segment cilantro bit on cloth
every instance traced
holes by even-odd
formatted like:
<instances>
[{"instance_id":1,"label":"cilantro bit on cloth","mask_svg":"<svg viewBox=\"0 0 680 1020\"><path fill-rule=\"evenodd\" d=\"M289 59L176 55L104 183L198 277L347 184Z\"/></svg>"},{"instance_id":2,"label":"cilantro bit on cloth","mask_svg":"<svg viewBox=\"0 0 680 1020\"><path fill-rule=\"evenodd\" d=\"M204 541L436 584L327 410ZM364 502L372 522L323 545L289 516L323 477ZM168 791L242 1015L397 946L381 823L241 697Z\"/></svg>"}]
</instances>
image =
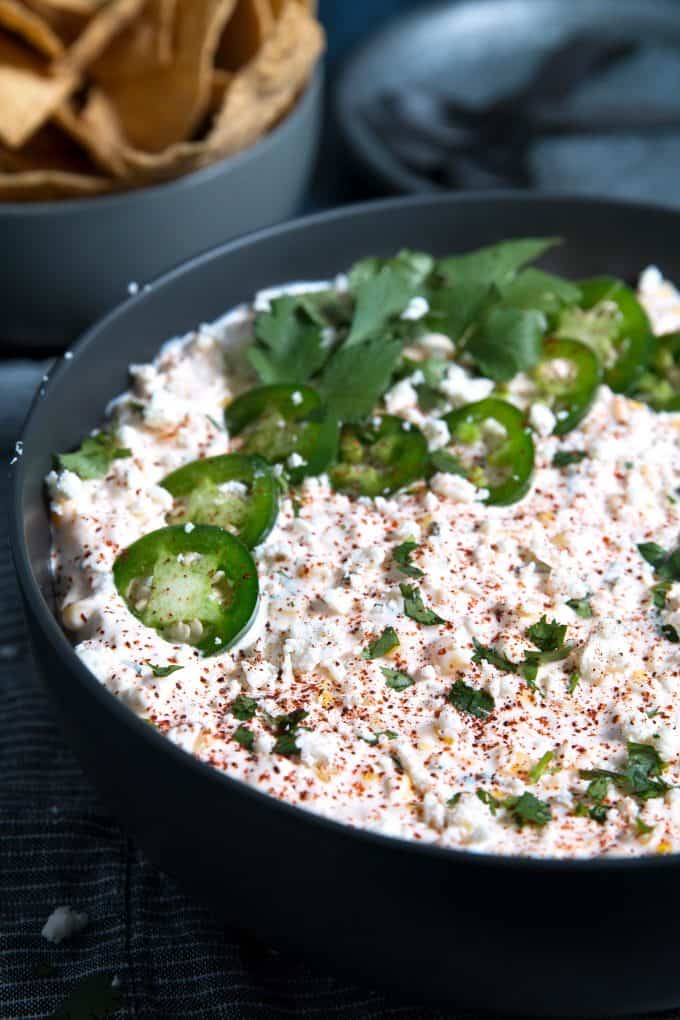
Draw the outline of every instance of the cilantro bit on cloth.
<instances>
[{"instance_id":1,"label":"cilantro bit on cloth","mask_svg":"<svg viewBox=\"0 0 680 1020\"><path fill-rule=\"evenodd\" d=\"M90 480L105 477L114 460L128 458L132 456L131 450L119 446L117 440L110 432L99 432L95 435L85 438L80 448L72 453L58 454L55 459L58 467L63 470L68 470L74 473L84 480Z\"/></svg>"}]
</instances>

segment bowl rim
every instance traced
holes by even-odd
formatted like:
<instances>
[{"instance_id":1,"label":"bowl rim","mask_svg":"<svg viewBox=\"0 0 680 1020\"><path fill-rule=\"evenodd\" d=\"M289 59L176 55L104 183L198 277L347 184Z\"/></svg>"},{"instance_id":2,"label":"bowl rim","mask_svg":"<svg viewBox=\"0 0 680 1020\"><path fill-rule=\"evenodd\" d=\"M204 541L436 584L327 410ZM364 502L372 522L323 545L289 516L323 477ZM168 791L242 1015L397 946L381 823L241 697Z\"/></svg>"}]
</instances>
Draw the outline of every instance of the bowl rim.
<instances>
[{"instance_id":1,"label":"bowl rim","mask_svg":"<svg viewBox=\"0 0 680 1020\"><path fill-rule=\"evenodd\" d=\"M50 215L56 216L79 212L114 210L125 203L131 207L148 199L160 198L182 190L197 187L232 169L237 169L250 160L263 156L281 140L305 115L309 108L320 96L324 74L324 61L320 58L306 83L295 99L294 104L276 124L251 145L230 155L225 156L206 166L163 181L131 189L98 195L30 202L0 201L0 220L5 216L13 217Z\"/></svg>"},{"instance_id":2,"label":"bowl rim","mask_svg":"<svg viewBox=\"0 0 680 1020\"><path fill-rule=\"evenodd\" d=\"M389 853L410 855L440 863L467 864L493 872L538 871L555 874L620 873L642 870L663 871L679 867L680 853L618 857L561 858L495 854L423 843L351 825L271 796L258 788L213 766L181 748L130 710L83 664L43 596L29 560L23 527L23 496L26 474L20 445L30 439L35 411L45 397L51 381L72 370L73 354L97 344L99 334L127 314L129 309L148 299L155 288L172 286L174 279L200 270L208 262L258 243L276 240L287 233L363 216L387 216L394 208L433 205L448 206L516 202L533 205L557 203L606 208L615 213L634 211L640 214L667 215L680 220L680 209L642 201L611 200L605 196L582 196L567 192L531 192L499 191L411 195L346 205L257 230L195 256L164 273L136 295L128 297L90 326L67 352L51 364L33 398L21 429L17 452L10 465L9 534L10 544L22 595L34 621L62 663L99 703L123 725L160 753L168 755L204 782L222 786L275 812L281 812L294 822Z\"/></svg>"}]
</instances>

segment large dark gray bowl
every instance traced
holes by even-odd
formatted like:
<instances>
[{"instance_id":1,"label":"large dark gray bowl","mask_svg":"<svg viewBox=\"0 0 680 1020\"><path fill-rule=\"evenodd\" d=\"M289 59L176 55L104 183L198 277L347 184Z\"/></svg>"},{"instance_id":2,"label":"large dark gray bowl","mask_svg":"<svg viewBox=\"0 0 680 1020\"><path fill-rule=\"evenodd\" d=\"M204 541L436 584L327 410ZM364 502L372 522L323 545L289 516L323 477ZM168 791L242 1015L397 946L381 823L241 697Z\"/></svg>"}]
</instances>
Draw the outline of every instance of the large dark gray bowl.
<instances>
[{"instance_id":1,"label":"large dark gray bowl","mask_svg":"<svg viewBox=\"0 0 680 1020\"><path fill-rule=\"evenodd\" d=\"M65 348L94 320L123 299L131 282L142 285L193 255L242 234L285 219L295 212L305 190L316 154L321 115L322 73L320 67L294 108L280 124L253 147L204 169L164 184L117 195L53 202L0 204L0 234L4 255L0 283L0 348L44 349Z\"/></svg>"},{"instance_id":2,"label":"large dark gray bowl","mask_svg":"<svg viewBox=\"0 0 680 1020\"><path fill-rule=\"evenodd\" d=\"M125 303L90 330L67 361L61 361L36 400L23 434L24 451L14 469L11 539L37 661L71 744L111 809L155 861L235 925L263 939L409 996L446 1003L452 1011L461 1005L530 1014L595 1016L666 1008L680 1004L680 855L632 860L555 861L505 858L434 848L351 829L270 798L192 758L139 719L104 688L78 660L54 616L48 562L50 536L43 487L53 450L68 449L99 421L107 401L126 387L128 362L152 358L162 340L215 317L261 287L289 280L330 276L367 253L388 254L403 246L447 253L518 235L562 234L567 243L545 260L548 267L575 276L609 272L631 278L650 261L680 280L680 213L650 207L563 198L498 196L406 199L342 210L265 231L202 256L158 281L149 291Z\"/></svg>"}]
</instances>

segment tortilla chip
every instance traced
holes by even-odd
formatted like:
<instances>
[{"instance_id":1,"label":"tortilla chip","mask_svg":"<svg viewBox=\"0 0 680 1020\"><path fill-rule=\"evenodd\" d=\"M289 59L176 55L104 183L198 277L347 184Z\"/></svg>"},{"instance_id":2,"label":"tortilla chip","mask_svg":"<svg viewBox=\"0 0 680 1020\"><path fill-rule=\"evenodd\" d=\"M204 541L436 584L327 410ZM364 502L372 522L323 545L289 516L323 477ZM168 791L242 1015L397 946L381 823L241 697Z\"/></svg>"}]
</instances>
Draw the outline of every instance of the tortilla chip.
<instances>
[{"instance_id":1,"label":"tortilla chip","mask_svg":"<svg viewBox=\"0 0 680 1020\"><path fill-rule=\"evenodd\" d=\"M23 0L24 4L45 21L59 38L65 46L70 46L79 36L89 20L97 10L87 3L82 10L63 10L54 6L53 0Z\"/></svg>"},{"instance_id":2,"label":"tortilla chip","mask_svg":"<svg viewBox=\"0 0 680 1020\"><path fill-rule=\"evenodd\" d=\"M158 52L158 34L162 16L162 0L151 0L142 17L111 45L103 56L91 69L92 76L110 100L125 139L133 149L151 153L159 153L176 143L190 138L206 115L211 101L213 57L223 28L233 10L235 0L177 0L174 37L174 58L170 64L162 64ZM138 38L132 41L129 36L137 34Z\"/></svg>"},{"instance_id":3,"label":"tortilla chip","mask_svg":"<svg viewBox=\"0 0 680 1020\"><path fill-rule=\"evenodd\" d=\"M113 128L113 115L104 97L97 89L92 88L82 109L78 111L72 102L63 105L55 114L54 121L69 138L87 153L92 162L102 171L115 178L124 178L128 171L122 155L124 144L118 127Z\"/></svg>"},{"instance_id":4,"label":"tortilla chip","mask_svg":"<svg viewBox=\"0 0 680 1020\"><path fill-rule=\"evenodd\" d=\"M79 82L78 75L73 72L50 75L47 63L27 47L5 32L0 32L0 140L12 147L20 147L42 126L71 93Z\"/></svg>"},{"instance_id":5,"label":"tortilla chip","mask_svg":"<svg viewBox=\"0 0 680 1020\"><path fill-rule=\"evenodd\" d=\"M234 77L231 73L223 69L215 68L213 71L211 81L211 96L208 114L214 116L222 107L225 100L226 92Z\"/></svg>"},{"instance_id":6,"label":"tortilla chip","mask_svg":"<svg viewBox=\"0 0 680 1020\"><path fill-rule=\"evenodd\" d=\"M216 120L208 141L222 156L231 154L253 143L280 118L307 82L324 45L323 29L297 2L286 5L271 35L255 58L233 81L227 92L225 103Z\"/></svg>"},{"instance_id":7,"label":"tortilla chip","mask_svg":"<svg viewBox=\"0 0 680 1020\"><path fill-rule=\"evenodd\" d=\"M52 59L61 55L64 49L63 42L46 21L35 12L21 5L14 0L0 0L0 26L19 36L28 44L44 56Z\"/></svg>"},{"instance_id":8,"label":"tortilla chip","mask_svg":"<svg viewBox=\"0 0 680 1020\"><path fill-rule=\"evenodd\" d=\"M96 169L86 153L53 124L48 124L35 133L25 146L17 150L0 145L0 198L15 201L40 200L86 194L98 194L109 189L110 185L106 177L98 175Z\"/></svg>"},{"instance_id":9,"label":"tortilla chip","mask_svg":"<svg viewBox=\"0 0 680 1020\"><path fill-rule=\"evenodd\" d=\"M110 0L110 2L91 18L77 39L64 55L58 65L81 71L89 67L106 49L114 38L120 34L139 14L147 0Z\"/></svg>"},{"instance_id":10,"label":"tortilla chip","mask_svg":"<svg viewBox=\"0 0 680 1020\"><path fill-rule=\"evenodd\" d=\"M103 194L110 190L110 186L106 179L92 176L72 174L59 171L39 170L16 174L5 174L0 171L0 201L10 202L49 201L79 197L92 197Z\"/></svg>"},{"instance_id":11,"label":"tortilla chip","mask_svg":"<svg viewBox=\"0 0 680 1020\"><path fill-rule=\"evenodd\" d=\"M274 14L270 0L238 0L233 13L224 31L217 51L216 60L217 66L235 72L253 58L273 29L274 23Z\"/></svg>"},{"instance_id":12,"label":"tortilla chip","mask_svg":"<svg viewBox=\"0 0 680 1020\"><path fill-rule=\"evenodd\" d=\"M158 59L161 64L166 65L172 62L174 54L174 35L178 0L160 0L160 13L158 29Z\"/></svg>"},{"instance_id":13,"label":"tortilla chip","mask_svg":"<svg viewBox=\"0 0 680 1020\"><path fill-rule=\"evenodd\" d=\"M317 10L317 4L316 0L269 0L275 17L279 18L286 4L290 2L298 2L302 4L309 13L315 15Z\"/></svg>"}]
</instances>

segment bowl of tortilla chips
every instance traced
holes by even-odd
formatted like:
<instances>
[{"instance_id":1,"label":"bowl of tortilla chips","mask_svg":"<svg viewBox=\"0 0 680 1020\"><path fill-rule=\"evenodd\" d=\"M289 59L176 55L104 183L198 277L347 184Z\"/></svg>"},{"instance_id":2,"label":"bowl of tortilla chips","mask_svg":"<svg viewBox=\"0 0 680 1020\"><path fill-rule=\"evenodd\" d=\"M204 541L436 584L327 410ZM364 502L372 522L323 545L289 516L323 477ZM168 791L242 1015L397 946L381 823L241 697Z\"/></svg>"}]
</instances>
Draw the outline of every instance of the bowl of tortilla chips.
<instances>
[{"instance_id":1,"label":"bowl of tortilla chips","mask_svg":"<svg viewBox=\"0 0 680 1020\"><path fill-rule=\"evenodd\" d=\"M296 208L312 169L320 125L322 29L309 0L0 0L0 230L9 254L0 283L3 314L0 342L7 347L49 348L68 345L88 323L122 298L129 286L135 289L186 258L229 238L288 217Z\"/></svg>"}]
</instances>

